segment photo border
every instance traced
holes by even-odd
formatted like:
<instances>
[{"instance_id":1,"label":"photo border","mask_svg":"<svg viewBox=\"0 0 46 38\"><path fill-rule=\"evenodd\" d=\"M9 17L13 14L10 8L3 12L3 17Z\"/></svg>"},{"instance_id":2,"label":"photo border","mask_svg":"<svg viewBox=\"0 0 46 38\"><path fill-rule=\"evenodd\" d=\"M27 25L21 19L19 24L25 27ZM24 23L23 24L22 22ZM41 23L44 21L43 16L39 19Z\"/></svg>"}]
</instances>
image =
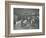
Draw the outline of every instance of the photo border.
<instances>
[{"instance_id":1,"label":"photo border","mask_svg":"<svg viewBox=\"0 0 46 38\"><path fill-rule=\"evenodd\" d=\"M42 6L34 6L22 5L11 5L11 13L10 11L11 15L10 14L11 18L11 23L10 21L11 25L10 28L11 26L11 33L26 33L30 32L28 33L38 32L42 32ZM28 29L24 30L13 30L13 24L14 26L13 21L13 17L14 19L13 14L13 8L23 8L34 9L39 9L39 29L30 29L26 30ZM41 18L41 19L40 20L40 18Z\"/></svg>"},{"instance_id":2,"label":"photo border","mask_svg":"<svg viewBox=\"0 0 46 38\"><path fill-rule=\"evenodd\" d=\"M12 37L25 36L30 36L41 35L45 35L45 3L39 3L29 2L25 2L13 1L5 1L5 37ZM10 24L10 9L11 11L10 7L11 5L15 5L16 4L20 4L27 5L31 5L36 6L34 5L38 6L42 6L42 32L30 33L17 33L11 34L10 31L10 27L11 29Z\"/></svg>"}]
</instances>

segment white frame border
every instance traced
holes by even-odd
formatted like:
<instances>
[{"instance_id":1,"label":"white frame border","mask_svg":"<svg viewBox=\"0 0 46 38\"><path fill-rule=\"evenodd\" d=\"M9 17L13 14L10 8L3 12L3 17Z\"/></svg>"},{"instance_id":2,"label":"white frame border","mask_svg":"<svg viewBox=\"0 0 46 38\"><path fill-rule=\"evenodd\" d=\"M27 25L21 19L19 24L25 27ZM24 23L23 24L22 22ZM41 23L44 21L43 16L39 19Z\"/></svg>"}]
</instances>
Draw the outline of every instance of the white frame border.
<instances>
[{"instance_id":1,"label":"white frame border","mask_svg":"<svg viewBox=\"0 0 46 38\"><path fill-rule=\"evenodd\" d=\"M22 5L11 5L11 12L10 10L11 14L11 17L10 22L11 20L10 24L11 28L10 29L10 33L33 33L38 32L42 32L42 6L34 6ZM30 30L32 29L26 30L13 30L13 8L27 8L31 9L29 8L36 9L40 9L39 12L39 17L40 15L39 19L40 17L39 21L39 25L40 27L39 28L41 29L34 29Z\"/></svg>"}]
</instances>

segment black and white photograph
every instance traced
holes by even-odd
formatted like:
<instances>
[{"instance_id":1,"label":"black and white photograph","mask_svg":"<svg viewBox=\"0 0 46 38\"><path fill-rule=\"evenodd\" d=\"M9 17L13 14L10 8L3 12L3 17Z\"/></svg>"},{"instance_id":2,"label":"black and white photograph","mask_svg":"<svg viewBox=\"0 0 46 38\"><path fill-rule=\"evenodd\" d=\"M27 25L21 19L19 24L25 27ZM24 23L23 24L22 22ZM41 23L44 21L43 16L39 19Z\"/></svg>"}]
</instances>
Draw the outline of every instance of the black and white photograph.
<instances>
[{"instance_id":1,"label":"black and white photograph","mask_svg":"<svg viewBox=\"0 0 46 38\"><path fill-rule=\"evenodd\" d=\"M6 22L5 27L6 32L5 30L5 36L9 37L13 37L24 36L30 36L43 35L45 34L45 3L37 3L31 2L33 3L29 2L22 2L12 1L14 2L10 1L11 2L8 1L4 4L6 4L5 7L6 12L5 10L6 13L5 14L6 19L5 17L6 21L5 24Z\"/></svg>"},{"instance_id":2,"label":"black and white photograph","mask_svg":"<svg viewBox=\"0 0 46 38\"><path fill-rule=\"evenodd\" d=\"M17 30L30 29L39 29L39 9L33 9L29 8L31 9L27 8L13 8L14 12L13 10L14 16L13 15L14 19L14 27L13 25L14 28L12 29Z\"/></svg>"}]
</instances>

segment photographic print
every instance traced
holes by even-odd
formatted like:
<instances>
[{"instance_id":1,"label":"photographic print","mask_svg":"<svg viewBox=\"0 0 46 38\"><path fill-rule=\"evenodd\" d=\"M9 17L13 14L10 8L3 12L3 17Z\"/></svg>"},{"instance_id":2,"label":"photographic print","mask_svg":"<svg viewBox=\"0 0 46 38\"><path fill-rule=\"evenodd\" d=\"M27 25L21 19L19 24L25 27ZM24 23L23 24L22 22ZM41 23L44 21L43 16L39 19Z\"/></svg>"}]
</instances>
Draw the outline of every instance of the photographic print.
<instances>
[{"instance_id":1,"label":"photographic print","mask_svg":"<svg viewBox=\"0 0 46 38\"><path fill-rule=\"evenodd\" d=\"M5 36L8 37L12 37L25 36L30 36L41 35L45 35L45 3L34 3L28 2L24 2L10 1L5 1L5 20L6 18L5 25Z\"/></svg>"},{"instance_id":2,"label":"photographic print","mask_svg":"<svg viewBox=\"0 0 46 38\"><path fill-rule=\"evenodd\" d=\"M14 29L14 30L18 30L27 29L39 29L39 9L35 9L23 8L13 8L14 12L13 10L14 14L14 27L13 25Z\"/></svg>"}]
</instances>

